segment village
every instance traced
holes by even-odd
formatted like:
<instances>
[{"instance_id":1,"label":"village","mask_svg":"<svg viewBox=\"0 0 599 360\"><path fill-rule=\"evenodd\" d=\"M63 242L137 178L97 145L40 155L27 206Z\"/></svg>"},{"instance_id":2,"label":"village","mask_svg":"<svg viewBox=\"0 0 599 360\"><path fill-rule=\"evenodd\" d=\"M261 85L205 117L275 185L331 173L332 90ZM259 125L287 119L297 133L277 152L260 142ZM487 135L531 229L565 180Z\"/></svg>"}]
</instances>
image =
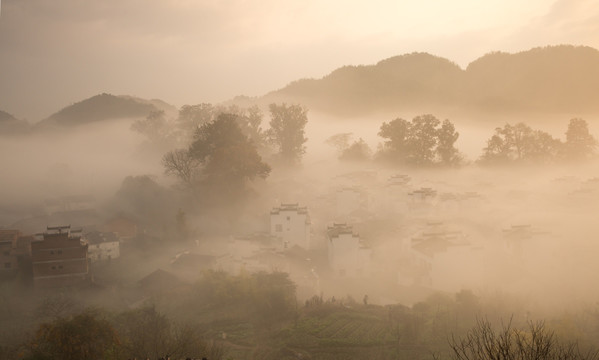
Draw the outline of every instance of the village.
<instances>
[{"instance_id":1,"label":"village","mask_svg":"<svg viewBox=\"0 0 599 360\"><path fill-rule=\"evenodd\" d=\"M436 291L455 292L465 289L481 290L487 284L513 289L525 287L552 264L563 260L559 256L566 249L563 232L551 226L551 216L562 216L561 211L587 211L598 188L596 178L584 180L573 177L557 177L546 182L557 190L548 196L542 188L516 188L480 182L468 187L452 185L449 181L432 180L386 171L362 170L334 175L322 189L295 187L293 191L274 188L270 203L277 203L268 209L263 205L251 230L244 234L224 234L207 238L197 234L188 236L189 240L139 257L139 249L152 243L142 239L158 235L146 233L133 214L118 214L103 219L96 210L97 203L92 196L67 196L45 200L47 216L21 220L0 229L1 274L4 282L19 282L48 292L67 287L121 287L138 289L139 293L126 299L128 307L142 303L155 294L172 290L175 286L196 281L205 270L223 271L232 274L267 272L285 272L296 285L299 302L314 296L361 299L366 295L371 303L385 304L396 303L411 304ZM537 218L517 215L519 210L542 206L541 201L550 202L558 211ZM111 276L111 268L124 269L125 263L134 269ZM502 207L496 206L502 196Z\"/></svg>"}]
</instances>

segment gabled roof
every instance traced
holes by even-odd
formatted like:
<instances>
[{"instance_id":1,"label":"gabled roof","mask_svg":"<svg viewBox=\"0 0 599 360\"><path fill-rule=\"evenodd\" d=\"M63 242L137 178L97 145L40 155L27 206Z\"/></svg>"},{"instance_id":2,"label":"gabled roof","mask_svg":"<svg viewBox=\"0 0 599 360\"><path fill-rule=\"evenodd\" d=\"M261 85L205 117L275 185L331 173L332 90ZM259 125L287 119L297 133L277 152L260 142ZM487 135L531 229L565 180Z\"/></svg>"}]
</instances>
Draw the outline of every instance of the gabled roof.
<instances>
[{"instance_id":1,"label":"gabled roof","mask_svg":"<svg viewBox=\"0 0 599 360\"><path fill-rule=\"evenodd\" d=\"M85 234L85 238L90 245L95 244L107 243L114 242L119 242L118 238L115 233L111 232L110 232L91 231L93 232L90 232Z\"/></svg>"},{"instance_id":2,"label":"gabled roof","mask_svg":"<svg viewBox=\"0 0 599 360\"><path fill-rule=\"evenodd\" d=\"M298 203L289 204L285 204L281 203L280 207L273 208L271 211L271 214L278 214L283 211L289 211L296 212L299 214L308 214L307 207L300 207Z\"/></svg>"},{"instance_id":3,"label":"gabled roof","mask_svg":"<svg viewBox=\"0 0 599 360\"><path fill-rule=\"evenodd\" d=\"M334 237L339 237L339 235L346 234L352 235L354 237L359 237L359 235L354 233L353 230L352 226L348 225L345 223L335 223L331 226L327 227L327 235L329 239L336 238Z\"/></svg>"}]
</instances>

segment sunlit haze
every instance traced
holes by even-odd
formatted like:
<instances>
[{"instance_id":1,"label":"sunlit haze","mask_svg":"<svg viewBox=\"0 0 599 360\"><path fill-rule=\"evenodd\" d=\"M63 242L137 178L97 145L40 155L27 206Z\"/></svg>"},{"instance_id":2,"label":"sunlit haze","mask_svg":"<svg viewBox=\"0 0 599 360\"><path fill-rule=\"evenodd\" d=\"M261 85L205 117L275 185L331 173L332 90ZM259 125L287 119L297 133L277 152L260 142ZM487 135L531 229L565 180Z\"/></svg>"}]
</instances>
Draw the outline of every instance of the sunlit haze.
<instances>
[{"instance_id":1,"label":"sunlit haze","mask_svg":"<svg viewBox=\"0 0 599 360\"><path fill-rule=\"evenodd\" d=\"M442 56L463 66L490 51L514 52L552 44L569 44L599 47L599 6L595 0L569 1L565 0L409 1L292 1L288 0L240 1L110 0L106 1L42 0L3 0L0 22L0 109L35 123L68 104L102 92L133 95L145 98L159 98L176 105L223 101L238 95L260 96L299 78L319 78L344 65L372 64L389 57L417 51Z\"/></svg>"}]
</instances>

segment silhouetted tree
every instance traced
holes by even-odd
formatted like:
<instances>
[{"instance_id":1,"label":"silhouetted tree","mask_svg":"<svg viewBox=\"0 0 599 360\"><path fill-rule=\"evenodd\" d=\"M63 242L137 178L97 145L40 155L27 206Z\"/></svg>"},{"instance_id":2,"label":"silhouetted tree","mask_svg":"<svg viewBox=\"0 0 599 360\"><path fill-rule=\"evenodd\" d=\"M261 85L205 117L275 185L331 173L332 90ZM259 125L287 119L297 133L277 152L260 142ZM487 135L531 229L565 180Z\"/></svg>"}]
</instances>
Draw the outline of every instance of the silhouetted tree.
<instances>
[{"instance_id":1,"label":"silhouetted tree","mask_svg":"<svg viewBox=\"0 0 599 360\"><path fill-rule=\"evenodd\" d=\"M455 129L454 125L448 120L444 120L437 134L438 140L436 151L440 163L444 165L456 165L461 162L462 158L458 150L455 146L455 143L459 137L459 133Z\"/></svg>"},{"instance_id":2,"label":"silhouetted tree","mask_svg":"<svg viewBox=\"0 0 599 360\"><path fill-rule=\"evenodd\" d=\"M192 156L188 150L182 149L177 149L167 153L163 156L162 163L164 167L164 171L166 175L174 175L187 186L191 186L195 184L197 180L200 164L198 160Z\"/></svg>"},{"instance_id":3,"label":"silhouetted tree","mask_svg":"<svg viewBox=\"0 0 599 360\"><path fill-rule=\"evenodd\" d=\"M415 117L411 123L408 139L408 161L413 164L418 165L429 165L434 162L435 154L435 148L438 142L437 133L437 128L440 122L437 118L432 115L428 114Z\"/></svg>"},{"instance_id":4,"label":"silhouetted tree","mask_svg":"<svg viewBox=\"0 0 599 360\"><path fill-rule=\"evenodd\" d=\"M587 122L580 118L574 118L570 120L566 134L566 141L564 145L564 152L565 158L572 160L580 160L585 159L593 155L597 146L597 141L589 132Z\"/></svg>"},{"instance_id":5,"label":"silhouetted tree","mask_svg":"<svg viewBox=\"0 0 599 360\"><path fill-rule=\"evenodd\" d=\"M272 104L269 107L271 116L270 129L266 132L269 139L277 148L282 159L290 163L295 163L299 162L306 149L304 145L307 140L304 129L308 121L307 114L307 109L299 105L288 105L284 103L280 105Z\"/></svg>"},{"instance_id":6,"label":"silhouetted tree","mask_svg":"<svg viewBox=\"0 0 599 360\"><path fill-rule=\"evenodd\" d=\"M262 161L261 157L257 152L255 144L242 132L238 123L238 116L231 114L220 114L214 121L201 125L195 134L194 140L189 149L190 156L201 164L200 178L203 185L223 195L227 194L233 197L241 195L246 189L247 183L257 177L266 178L270 172L270 166Z\"/></svg>"},{"instance_id":7,"label":"silhouetted tree","mask_svg":"<svg viewBox=\"0 0 599 360\"><path fill-rule=\"evenodd\" d=\"M197 130L200 126L214 120L215 110L214 106L209 103L200 103L202 104L190 105L185 105L180 108L177 120L177 126L181 132L180 139L183 144L188 144Z\"/></svg>"},{"instance_id":8,"label":"silhouetted tree","mask_svg":"<svg viewBox=\"0 0 599 360\"><path fill-rule=\"evenodd\" d=\"M355 141L349 146L342 151L339 157L340 160L349 161L365 161L370 159L372 154L372 150L364 140L361 137L359 140Z\"/></svg>"},{"instance_id":9,"label":"silhouetted tree","mask_svg":"<svg viewBox=\"0 0 599 360\"><path fill-rule=\"evenodd\" d=\"M449 340L453 359L460 360L475 359L479 360L494 359L510 359L533 360L539 359L550 360L573 360L580 359L593 360L598 358L596 352L581 353L576 343L561 343L552 332L546 329L543 323L530 323L527 330L516 329L511 326L511 322L504 326L496 332L488 321L480 320L476 326L468 332L466 337L457 339L453 337Z\"/></svg>"},{"instance_id":10,"label":"silhouetted tree","mask_svg":"<svg viewBox=\"0 0 599 360\"><path fill-rule=\"evenodd\" d=\"M330 136L325 142L325 143L334 147L337 149L339 155L341 155L350 145L350 141L353 135L353 133L340 133Z\"/></svg>"},{"instance_id":11,"label":"silhouetted tree","mask_svg":"<svg viewBox=\"0 0 599 360\"><path fill-rule=\"evenodd\" d=\"M145 136L152 145L162 147L169 146L174 140L173 128L168 120L164 111L160 110L156 110L151 112L145 119L139 119L133 122L131 126L131 129Z\"/></svg>"},{"instance_id":12,"label":"silhouetted tree","mask_svg":"<svg viewBox=\"0 0 599 360\"><path fill-rule=\"evenodd\" d=\"M238 120L241 130L255 145L258 151L265 150L267 143L267 137L261 126L263 119L263 111L257 106L252 106L243 110L242 110Z\"/></svg>"},{"instance_id":13,"label":"silhouetted tree","mask_svg":"<svg viewBox=\"0 0 599 360\"><path fill-rule=\"evenodd\" d=\"M399 118L398 118L386 123L386 122L382 124L378 135L388 140L384 142L384 154L389 158L400 163L406 162L408 153L408 138L411 125L409 121Z\"/></svg>"},{"instance_id":14,"label":"silhouetted tree","mask_svg":"<svg viewBox=\"0 0 599 360\"><path fill-rule=\"evenodd\" d=\"M449 120L445 120L442 124L434 115L427 114L414 117L412 122L399 118L387 123L383 123L378 134L387 140L384 145L379 155L392 161L398 163L420 166L439 164L454 165L459 163L461 159L459 152L454 146L459 134L455 131L455 127Z\"/></svg>"},{"instance_id":15,"label":"silhouetted tree","mask_svg":"<svg viewBox=\"0 0 599 360\"><path fill-rule=\"evenodd\" d=\"M547 163L555 160L561 148L561 142L545 132L538 130L534 130L524 123L519 123L513 126L507 123L503 128L496 128L495 133L487 142L487 146L483 149L483 153L480 159L481 163L499 163L520 162L524 161L534 163Z\"/></svg>"}]
</instances>

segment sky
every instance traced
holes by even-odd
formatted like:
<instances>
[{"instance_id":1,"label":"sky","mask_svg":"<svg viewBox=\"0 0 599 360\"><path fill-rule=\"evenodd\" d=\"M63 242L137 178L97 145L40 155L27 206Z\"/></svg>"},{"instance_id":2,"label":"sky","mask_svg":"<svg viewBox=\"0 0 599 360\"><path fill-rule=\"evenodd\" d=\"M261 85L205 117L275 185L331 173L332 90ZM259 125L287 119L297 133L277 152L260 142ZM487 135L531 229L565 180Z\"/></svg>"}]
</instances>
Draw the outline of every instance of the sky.
<instances>
[{"instance_id":1,"label":"sky","mask_svg":"<svg viewBox=\"0 0 599 360\"><path fill-rule=\"evenodd\" d=\"M599 1L593 0L336 0L0 0L0 109L34 123L68 105L103 92L119 95L131 95L150 99L159 98L178 107L187 104L225 101L239 95L260 96L300 78L319 78L344 65L368 65L393 56L414 52L426 52L449 59L464 68L477 58L491 51L517 52L540 46L563 44L583 45L599 48Z\"/></svg>"}]
</instances>

